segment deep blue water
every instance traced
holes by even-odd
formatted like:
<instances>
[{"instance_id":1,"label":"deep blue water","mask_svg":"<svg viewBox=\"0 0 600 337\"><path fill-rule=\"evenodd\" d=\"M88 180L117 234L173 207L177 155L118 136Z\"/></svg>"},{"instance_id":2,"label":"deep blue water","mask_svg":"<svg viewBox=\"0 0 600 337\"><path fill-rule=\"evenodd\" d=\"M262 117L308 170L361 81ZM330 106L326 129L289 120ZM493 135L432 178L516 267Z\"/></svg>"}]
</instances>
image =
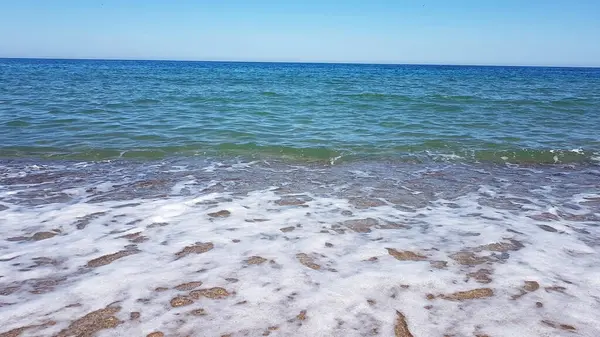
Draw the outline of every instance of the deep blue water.
<instances>
[{"instance_id":1,"label":"deep blue water","mask_svg":"<svg viewBox=\"0 0 600 337\"><path fill-rule=\"evenodd\" d=\"M152 159L173 156L272 156L304 161L401 160L440 160L548 163L593 162L600 153L600 69L586 68L499 67L392 65L250 63L134 61L0 59L0 157L30 157L86 159L135 158Z\"/></svg>"}]
</instances>

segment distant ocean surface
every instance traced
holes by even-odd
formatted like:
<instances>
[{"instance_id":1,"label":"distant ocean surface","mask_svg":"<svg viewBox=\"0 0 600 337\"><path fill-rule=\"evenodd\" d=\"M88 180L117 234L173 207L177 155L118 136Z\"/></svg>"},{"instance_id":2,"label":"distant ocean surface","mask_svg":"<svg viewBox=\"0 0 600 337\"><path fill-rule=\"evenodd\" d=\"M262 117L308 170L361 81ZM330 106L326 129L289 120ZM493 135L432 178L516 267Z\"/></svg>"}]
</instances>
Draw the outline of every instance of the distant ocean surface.
<instances>
[{"instance_id":1,"label":"distant ocean surface","mask_svg":"<svg viewBox=\"0 0 600 337\"><path fill-rule=\"evenodd\" d=\"M452 336L600 336L600 69L442 66L0 59L0 336L214 336L407 337Z\"/></svg>"},{"instance_id":2,"label":"distant ocean surface","mask_svg":"<svg viewBox=\"0 0 600 337\"><path fill-rule=\"evenodd\" d=\"M218 156L273 157L297 160L329 162L367 160L445 160L522 163L588 163L600 160L600 69L566 68L319 64L51 60L0 59L0 157L97 160L123 158L156 159L174 156Z\"/></svg>"}]
</instances>

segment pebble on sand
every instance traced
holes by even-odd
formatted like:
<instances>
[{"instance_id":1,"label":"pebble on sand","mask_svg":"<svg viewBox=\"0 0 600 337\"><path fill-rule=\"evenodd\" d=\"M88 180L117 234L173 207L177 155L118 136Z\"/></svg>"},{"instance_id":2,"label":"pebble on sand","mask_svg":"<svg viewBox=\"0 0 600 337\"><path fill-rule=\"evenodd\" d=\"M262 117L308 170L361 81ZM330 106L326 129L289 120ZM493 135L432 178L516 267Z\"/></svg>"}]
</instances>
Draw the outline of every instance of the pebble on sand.
<instances>
[{"instance_id":1,"label":"pebble on sand","mask_svg":"<svg viewBox=\"0 0 600 337\"><path fill-rule=\"evenodd\" d=\"M219 287L214 287L212 288L195 290L189 293L190 296L195 299L199 299L202 297L204 297L212 299L222 299L227 297L231 295L230 294L226 289Z\"/></svg>"},{"instance_id":2,"label":"pebble on sand","mask_svg":"<svg viewBox=\"0 0 600 337\"><path fill-rule=\"evenodd\" d=\"M182 250L175 254L177 258L181 258L186 256L190 254L201 254L209 251L213 249L214 248L214 244L210 242L204 243L200 242L193 245L184 247Z\"/></svg>"},{"instance_id":3,"label":"pebble on sand","mask_svg":"<svg viewBox=\"0 0 600 337\"><path fill-rule=\"evenodd\" d=\"M124 322L113 316L122 309L118 306L108 306L108 307L91 312L80 318L75 320L65 329L59 332L55 337L66 337L70 336L87 337L91 337L102 330L115 328Z\"/></svg>"},{"instance_id":4,"label":"pebble on sand","mask_svg":"<svg viewBox=\"0 0 600 337\"><path fill-rule=\"evenodd\" d=\"M385 248L388 252L388 254L401 261L422 261L427 259L427 257L410 251L399 251L395 249L391 248Z\"/></svg>"},{"instance_id":5,"label":"pebble on sand","mask_svg":"<svg viewBox=\"0 0 600 337\"><path fill-rule=\"evenodd\" d=\"M267 261L268 260L264 258L259 256L253 256L244 261L249 265L258 265L263 263Z\"/></svg>"},{"instance_id":6,"label":"pebble on sand","mask_svg":"<svg viewBox=\"0 0 600 337\"><path fill-rule=\"evenodd\" d=\"M410 331L404 314L398 311L396 311L396 320L394 328L394 336L397 337L414 337Z\"/></svg>"},{"instance_id":7,"label":"pebble on sand","mask_svg":"<svg viewBox=\"0 0 600 337\"><path fill-rule=\"evenodd\" d=\"M209 217L214 218L222 218L229 217L231 214L231 212L227 210L221 210L216 212L210 213L208 215Z\"/></svg>"},{"instance_id":8,"label":"pebble on sand","mask_svg":"<svg viewBox=\"0 0 600 337\"><path fill-rule=\"evenodd\" d=\"M457 292L447 295L441 295L440 297L447 300L456 301L460 301L474 299L479 299L483 298L492 297L494 294L493 290L489 288L478 288L473 290Z\"/></svg>"},{"instance_id":9,"label":"pebble on sand","mask_svg":"<svg viewBox=\"0 0 600 337\"><path fill-rule=\"evenodd\" d=\"M181 291L189 291L201 286L203 283L200 281L193 281L191 282L187 282L176 286L175 289Z\"/></svg>"},{"instance_id":10,"label":"pebble on sand","mask_svg":"<svg viewBox=\"0 0 600 337\"><path fill-rule=\"evenodd\" d=\"M86 265L87 267L94 268L106 265L124 257L138 253L140 251L131 249L129 250L124 250L111 254L105 255L95 259L88 261Z\"/></svg>"},{"instance_id":11,"label":"pebble on sand","mask_svg":"<svg viewBox=\"0 0 600 337\"><path fill-rule=\"evenodd\" d=\"M315 263L312 257L311 257L304 253L300 253L296 255L296 257L301 264L305 266L314 270L320 270L321 266L320 265Z\"/></svg>"}]
</instances>

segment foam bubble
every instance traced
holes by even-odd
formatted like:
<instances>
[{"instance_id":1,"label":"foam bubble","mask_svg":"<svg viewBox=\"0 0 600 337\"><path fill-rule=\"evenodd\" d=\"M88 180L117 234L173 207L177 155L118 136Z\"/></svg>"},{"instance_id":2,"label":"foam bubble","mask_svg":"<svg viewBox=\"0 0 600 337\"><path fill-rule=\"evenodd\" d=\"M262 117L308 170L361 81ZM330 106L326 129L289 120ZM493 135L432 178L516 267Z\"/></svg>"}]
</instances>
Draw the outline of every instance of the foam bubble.
<instances>
[{"instance_id":1,"label":"foam bubble","mask_svg":"<svg viewBox=\"0 0 600 337\"><path fill-rule=\"evenodd\" d=\"M144 171L141 180L114 182L99 180L84 186L68 186L51 192L67 194L69 199L29 206L14 198L41 186L15 183L0 191L5 209L0 212L0 318L2 332L29 325L26 335L53 336L93 311L115 328L102 330L101 335L111 336L146 335L157 330L169 335L203 335L343 336L394 335L394 328L403 322L414 336L460 335L522 336L569 335L595 336L600 330L595 313L600 295L599 194L569 175L557 175L553 186L539 186L552 174L508 168L498 178L485 167L477 167L467 175L451 166L422 170L379 168L320 168L317 174L305 168L257 167L257 163L244 165L215 165L209 170L160 170L173 175L157 178Z\"/></svg>"}]
</instances>

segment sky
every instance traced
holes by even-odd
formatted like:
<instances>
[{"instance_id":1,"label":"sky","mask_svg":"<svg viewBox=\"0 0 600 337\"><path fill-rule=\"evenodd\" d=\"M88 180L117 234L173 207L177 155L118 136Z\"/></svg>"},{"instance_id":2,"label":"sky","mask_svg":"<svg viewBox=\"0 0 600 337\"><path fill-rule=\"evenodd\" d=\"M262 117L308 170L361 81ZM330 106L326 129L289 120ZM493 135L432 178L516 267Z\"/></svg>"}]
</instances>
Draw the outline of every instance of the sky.
<instances>
[{"instance_id":1,"label":"sky","mask_svg":"<svg viewBox=\"0 0 600 337\"><path fill-rule=\"evenodd\" d=\"M411 1L405 0L302 0L162 0L0 0L0 57L131 59L330 62L428 64L600 66L600 0L478 0L474 1L430 0Z\"/></svg>"}]
</instances>

